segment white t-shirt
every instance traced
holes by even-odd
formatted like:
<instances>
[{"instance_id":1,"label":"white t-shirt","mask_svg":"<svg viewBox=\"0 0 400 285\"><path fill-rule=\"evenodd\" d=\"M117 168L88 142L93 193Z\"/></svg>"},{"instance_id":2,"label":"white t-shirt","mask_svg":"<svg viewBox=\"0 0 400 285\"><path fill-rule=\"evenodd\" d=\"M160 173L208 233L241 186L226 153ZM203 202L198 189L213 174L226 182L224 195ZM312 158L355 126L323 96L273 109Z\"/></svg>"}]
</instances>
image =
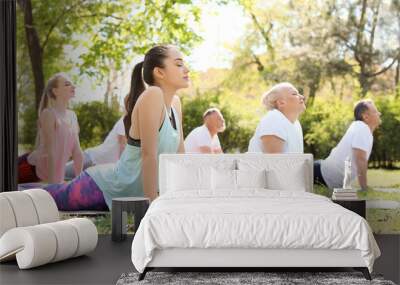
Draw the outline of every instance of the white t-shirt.
<instances>
[{"instance_id":1,"label":"white t-shirt","mask_svg":"<svg viewBox=\"0 0 400 285\"><path fill-rule=\"evenodd\" d=\"M284 140L283 153L303 153L304 149L303 144L303 134L301 126L298 120L293 123L282 113L279 110L275 109L268 112L261 120L256 129L255 133L251 139L249 143L248 152L263 152L263 147L261 137L267 135L274 135Z\"/></svg>"},{"instance_id":2,"label":"white t-shirt","mask_svg":"<svg viewBox=\"0 0 400 285\"><path fill-rule=\"evenodd\" d=\"M122 116L115 124L111 130L102 144L92 148L85 150L89 155L94 164L114 163L114 162L118 161L119 157L119 153L120 149L118 139L118 135L125 136L125 130Z\"/></svg>"},{"instance_id":3,"label":"white t-shirt","mask_svg":"<svg viewBox=\"0 0 400 285\"><path fill-rule=\"evenodd\" d=\"M357 168L352 149L355 148L365 151L367 155L367 160L368 160L372 150L373 142L373 136L371 131L367 124L362 121L354 121L347 130L345 134L335 148L333 148L329 156L325 160L321 161L321 172L323 177L329 188L340 188L343 186L344 172L344 162L348 156L350 157L352 162L351 179L353 180L357 174Z\"/></svg>"},{"instance_id":4,"label":"white t-shirt","mask_svg":"<svg viewBox=\"0 0 400 285\"><path fill-rule=\"evenodd\" d=\"M186 138L184 142L185 148L185 152L188 153L201 153L200 148L201 147L205 146L209 147L214 151L216 151L221 149L221 147L220 142L217 134L213 137L212 138L208 128L204 125L201 126L196 128L192 130Z\"/></svg>"}]
</instances>

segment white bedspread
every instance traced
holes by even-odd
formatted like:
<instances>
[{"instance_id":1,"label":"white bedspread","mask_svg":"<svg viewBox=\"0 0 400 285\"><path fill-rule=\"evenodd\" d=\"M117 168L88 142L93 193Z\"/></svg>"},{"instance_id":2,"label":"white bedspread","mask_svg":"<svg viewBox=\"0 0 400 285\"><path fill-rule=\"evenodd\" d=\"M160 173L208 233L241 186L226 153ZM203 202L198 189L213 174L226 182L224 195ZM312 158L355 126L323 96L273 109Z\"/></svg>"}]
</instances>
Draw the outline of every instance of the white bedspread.
<instances>
[{"instance_id":1,"label":"white bedspread","mask_svg":"<svg viewBox=\"0 0 400 285\"><path fill-rule=\"evenodd\" d=\"M245 248L336 249L359 249L367 267L372 271L374 260L381 254L368 224L362 217L334 203L322 196L305 192L279 191L250 189L247 191L221 192L208 195L204 192L188 191L176 193L167 193L153 202L141 223L132 243L132 261L136 269L141 273L151 260L155 249L176 248Z\"/></svg>"}]
</instances>

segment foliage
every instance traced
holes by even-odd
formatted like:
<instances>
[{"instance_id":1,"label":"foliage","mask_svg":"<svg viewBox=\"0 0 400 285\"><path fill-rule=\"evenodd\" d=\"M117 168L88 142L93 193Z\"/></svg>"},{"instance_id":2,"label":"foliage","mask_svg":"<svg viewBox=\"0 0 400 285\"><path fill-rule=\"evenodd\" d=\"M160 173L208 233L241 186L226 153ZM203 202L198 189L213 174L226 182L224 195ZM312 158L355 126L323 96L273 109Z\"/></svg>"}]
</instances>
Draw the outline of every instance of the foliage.
<instances>
[{"instance_id":1,"label":"foliage","mask_svg":"<svg viewBox=\"0 0 400 285\"><path fill-rule=\"evenodd\" d=\"M79 125L80 129L80 133L79 133L81 148L84 149L95 146L101 144L116 122L120 118L121 114L118 109L114 109L109 107L103 103L96 101L91 102L78 104L73 108L78 118Z\"/></svg>"},{"instance_id":2,"label":"foliage","mask_svg":"<svg viewBox=\"0 0 400 285\"><path fill-rule=\"evenodd\" d=\"M197 91L195 96L182 96L183 105L184 121L183 127L185 136L196 127L202 124L202 114L208 107L219 107L225 117L227 128L225 132L219 134L222 145L226 152L247 152L248 143L260 118L266 112L257 107L258 99L251 97L253 104L239 97L235 97L229 90L221 88L214 88L213 91ZM305 152L313 154L315 159L322 159L327 157L332 149L337 145L353 120L353 106L356 100L341 100L333 95L316 98L313 105L307 107L306 111L301 115L300 120L303 129ZM400 104L393 94L384 96L376 96L375 101L378 109L382 114L382 124L374 134L374 146L370 160L373 166L390 168L395 166L395 162L400 160L400 111Z\"/></svg>"},{"instance_id":3,"label":"foliage","mask_svg":"<svg viewBox=\"0 0 400 285\"><path fill-rule=\"evenodd\" d=\"M19 0L17 8L17 67L18 76L17 81L20 112L25 112L27 107L34 114L39 103L45 81L53 74L57 72L79 72L79 76L72 79L78 83L81 76L86 75L96 83L102 84L105 78L112 73L120 74L128 69L134 57L141 55L152 45L162 43L168 43L177 45L184 51L188 51L200 38L188 23L195 23L199 21L200 9L189 0L178 1L170 0L120 0L116 1L92 0L65 0L61 1L47 0ZM25 25L23 6L32 14L33 21L32 25ZM39 37L27 39L26 31L34 31ZM32 126L31 122L24 122L27 126ZM31 56L36 59L34 65ZM25 116L20 116L20 120L24 120ZM32 102L37 107L31 107Z\"/></svg>"},{"instance_id":4,"label":"foliage","mask_svg":"<svg viewBox=\"0 0 400 285\"><path fill-rule=\"evenodd\" d=\"M353 119L352 116L352 104L347 104L336 98L317 98L312 106L308 106L306 111L301 115L300 120L303 129L305 149L303 150L307 153L314 153L314 159L322 159L327 157L332 149L338 143Z\"/></svg>"},{"instance_id":5,"label":"foliage","mask_svg":"<svg viewBox=\"0 0 400 285\"><path fill-rule=\"evenodd\" d=\"M400 101L393 96L383 96L377 98L375 101L376 106L381 113L382 124L376 131L374 135L374 144L371 159L374 163L373 166L376 167L394 168L394 162L400 160Z\"/></svg>"},{"instance_id":6,"label":"foliage","mask_svg":"<svg viewBox=\"0 0 400 285\"><path fill-rule=\"evenodd\" d=\"M23 112L20 112L19 135L18 140L19 144L27 145L26 146L29 151L30 150L34 147L37 130L37 126L36 111L34 107L35 106L29 105L31 106L26 107Z\"/></svg>"},{"instance_id":7,"label":"foliage","mask_svg":"<svg viewBox=\"0 0 400 285\"><path fill-rule=\"evenodd\" d=\"M266 83L272 84L277 82L286 81L292 82L310 98L310 105L319 91L329 82L334 89L336 79L349 75L356 80L356 89L351 82L347 82L346 87L352 89L353 94L364 96L374 88L386 88L393 89L398 82L390 72L396 62L399 63L400 43L398 39L400 7L397 1L342 1L336 0L328 1L306 1L300 0L284 2L280 1L238 0L251 22L245 34L232 49L235 55L233 63L236 72L243 73L258 72ZM379 79L387 75L394 84Z\"/></svg>"}]
</instances>

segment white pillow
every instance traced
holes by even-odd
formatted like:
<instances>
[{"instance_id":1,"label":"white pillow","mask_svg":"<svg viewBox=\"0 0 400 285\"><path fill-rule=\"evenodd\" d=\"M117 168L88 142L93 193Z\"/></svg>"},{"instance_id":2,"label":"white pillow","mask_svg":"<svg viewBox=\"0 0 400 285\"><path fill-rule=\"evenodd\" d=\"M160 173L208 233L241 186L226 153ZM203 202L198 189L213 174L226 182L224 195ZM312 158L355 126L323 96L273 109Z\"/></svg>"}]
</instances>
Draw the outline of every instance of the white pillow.
<instances>
[{"instance_id":1,"label":"white pillow","mask_svg":"<svg viewBox=\"0 0 400 285\"><path fill-rule=\"evenodd\" d=\"M305 192L306 178L305 163L299 163L293 165L289 173L285 171L278 169L269 169L267 173L268 187L270 189L276 190L299 191Z\"/></svg>"},{"instance_id":2,"label":"white pillow","mask_svg":"<svg viewBox=\"0 0 400 285\"><path fill-rule=\"evenodd\" d=\"M237 187L238 189L245 188L267 188L268 184L267 183L267 173L266 169L261 169L263 170L236 170L236 175Z\"/></svg>"},{"instance_id":3,"label":"white pillow","mask_svg":"<svg viewBox=\"0 0 400 285\"><path fill-rule=\"evenodd\" d=\"M211 190L211 167L201 166L187 165L183 164L169 163L168 168L167 187L168 191L175 191L198 190L203 189L207 190Z\"/></svg>"},{"instance_id":4,"label":"white pillow","mask_svg":"<svg viewBox=\"0 0 400 285\"><path fill-rule=\"evenodd\" d=\"M238 168L241 170L254 171L258 171L262 169L266 169L267 183L267 188L273 190L303 191L306 191L307 183L307 173L306 162L303 160L281 158L277 159L263 159L248 159L246 160L242 159L238 160Z\"/></svg>"},{"instance_id":5,"label":"white pillow","mask_svg":"<svg viewBox=\"0 0 400 285\"><path fill-rule=\"evenodd\" d=\"M236 190L236 175L235 170L230 169L226 169L214 168L213 166L212 171L212 188L214 191L223 190L230 190L228 191Z\"/></svg>"}]
</instances>

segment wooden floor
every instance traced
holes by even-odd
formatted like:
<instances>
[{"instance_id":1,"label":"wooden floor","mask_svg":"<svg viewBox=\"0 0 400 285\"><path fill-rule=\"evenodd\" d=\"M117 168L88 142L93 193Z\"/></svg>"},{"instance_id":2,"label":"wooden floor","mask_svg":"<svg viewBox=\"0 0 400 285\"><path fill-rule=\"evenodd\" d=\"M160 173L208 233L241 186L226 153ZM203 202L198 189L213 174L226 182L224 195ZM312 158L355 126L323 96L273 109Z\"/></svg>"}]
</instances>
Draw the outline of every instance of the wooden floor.
<instances>
[{"instance_id":1,"label":"wooden floor","mask_svg":"<svg viewBox=\"0 0 400 285\"><path fill-rule=\"evenodd\" d=\"M17 284L115 284L122 273L134 271L130 256L132 237L120 243L112 242L110 235L101 235L96 250L88 255L28 270L19 270L17 266L16 262L11 262L0 264L0 285ZM382 256L375 261L374 272L383 274L385 278L393 281L397 284L400 284L400 235L376 235L375 237L382 252Z\"/></svg>"}]
</instances>

